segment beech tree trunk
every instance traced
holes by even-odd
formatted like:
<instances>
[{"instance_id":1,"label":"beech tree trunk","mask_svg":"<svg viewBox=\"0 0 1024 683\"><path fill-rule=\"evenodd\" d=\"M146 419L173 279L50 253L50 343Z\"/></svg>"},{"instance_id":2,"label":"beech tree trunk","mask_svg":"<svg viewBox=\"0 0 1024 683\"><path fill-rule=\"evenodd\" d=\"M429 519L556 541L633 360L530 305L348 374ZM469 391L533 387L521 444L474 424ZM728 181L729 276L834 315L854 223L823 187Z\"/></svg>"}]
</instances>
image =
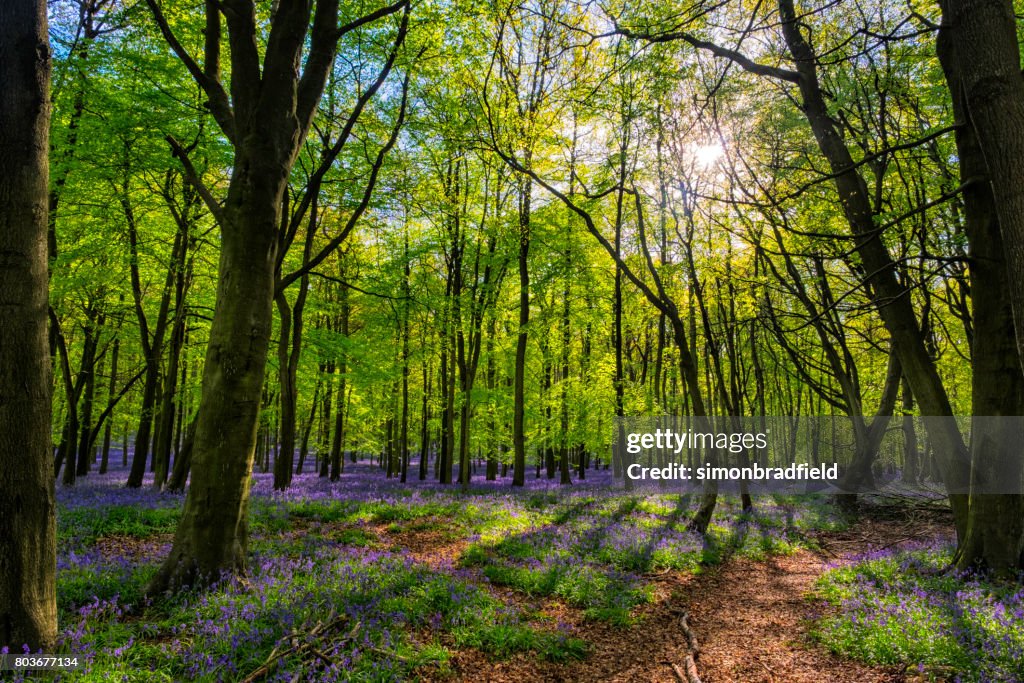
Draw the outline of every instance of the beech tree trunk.
<instances>
[{"instance_id":1,"label":"beech tree trunk","mask_svg":"<svg viewBox=\"0 0 1024 683\"><path fill-rule=\"evenodd\" d=\"M178 525L172 550L152 585L159 590L216 580L223 571L244 571L247 549L247 505L271 323L274 282L274 254L281 196L287 176L281 168L266 168L266 156L242 152L231 183L222 234L219 282L202 383L202 391L191 461L191 480L181 521Z\"/></svg>"},{"instance_id":2,"label":"beech tree trunk","mask_svg":"<svg viewBox=\"0 0 1024 683\"><path fill-rule=\"evenodd\" d=\"M0 144L0 264L0 496L0 516L4 529L0 536L0 645L18 653L25 644L33 651L51 652L57 637L55 500L50 427L51 409L51 366L48 342L47 248L50 59L46 3L41 0L6 0L0 4Z\"/></svg>"},{"instance_id":3,"label":"beech tree trunk","mask_svg":"<svg viewBox=\"0 0 1024 683\"><path fill-rule=\"evenodd\" d=\"M107 412L109 413L106 424L104 428L102 451L99 470L99 474L105 474L108 468L110 447L111 445L113 422L114 422L112 414L114 397L117 384L118 363L120 342L119 337L114 337L110 373L107 397Z\"/></svg>"},{"instance_id":4,"label":"beech tree trunk","mask_svg":"<svg viewBox=\"0 0 1024 683\"><path fill-rule=\"evenodd\" d=\"M339 481L344 465L343 453L345 440L345 416L348 364L346 352L343 352L339 361L339 386L337 398L337 408L334 417L334 432L330 447L330 481ZM349 335L349 329L351 309L347 285L342 285L341 294L341 308L339 326L339 331L346 339ZM341 259L341 277L345 277L344 263ZM328 454L324 453L325 461Z\"/></svg>"},{"instance_id":5,"label":"beech tree trunk","mask_svg":"<svg viewBox=\"0 0 1024 683\"><path fill-rule=\"evenodd\" d=\"M1024 196L1021 189L1006 185L1020 180L1024 162L1024 86L1019 68L1013 13L1008 2L948 2L943 5L944 19L936 47L950 90L957 124L956 139L963 189L965 228L969 245L974 335L972 345L972 428L971 451L972 473L970 505L956 560L959 568L982 568L1013 577L1024 567L1024 466L1018 449L1024 435L1019 431L1020 417L1000 423L985 417L1024 415L1024 376L1014 331L1014 307L1024 271L1014 269L1014 259L1024 247ZM996 495L992 488L998 484L1006 495Z\"/></svg>"},{"instance_id":6,"label":"beech tree trunk","mask_svg":"<svg viewBox=\"0 0 1024 683\"><path fill-rule=\"evenodd\" d=\"M970 126L983 155L983 168L995 199L995 208L1011 274L1008 291L1013 308L1019 354L1024 358L1024 79L1021 72L1020 55L1014 6L1010 0L943 0L941 4L943 16L937 47L951 90L960 108L959 122Z\"/></svg>"},{"instance_id":7,"label":"beech tree trunk","mask_svg":"<svg viewBox=\"0 0 1024 683\"><path fill-rule=\"evenodd\" d=\"M201 68L177 38L156 0L145 0L164 38L209 98L208 108L233 148L232 171L225 200L221 205L199 178L184 149L168 136L173 152L222 229L216 301L207 349L191 468L191 484L169 556L148 587L150 594L215 580L224 572L245 570L248 529L248 502L262 390L271 328L284 193L297 156L308 135L342 36L359 26L404 10L395 50L402 44L408 24L408 0L382 7L340 27L338 0L322 0L315 5L301 0L280 0L269 23L266 45L261 54L255 3L250 0L235 2L224 13L230 50L230 95L223 83L221 71L221 3L207 2L204 62ZM395 133L380 153L361 205L364 210L383 156L394 143ZM347 231L362 211L352 213Z\"/></svg>"}]
</instances>

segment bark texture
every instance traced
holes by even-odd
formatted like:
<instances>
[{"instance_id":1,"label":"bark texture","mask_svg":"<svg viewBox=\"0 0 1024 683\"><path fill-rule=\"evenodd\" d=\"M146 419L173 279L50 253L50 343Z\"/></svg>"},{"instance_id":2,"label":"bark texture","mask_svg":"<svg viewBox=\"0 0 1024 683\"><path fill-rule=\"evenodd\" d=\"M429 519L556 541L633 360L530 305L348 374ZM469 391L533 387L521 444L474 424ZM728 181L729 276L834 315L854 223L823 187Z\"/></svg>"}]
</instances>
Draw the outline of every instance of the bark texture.
<instances>
[{"instance_id":1,"label":"bark texture","mask_svg":"<svg viewBox=\"0 0 1024 683\"><path fill-rule=\"evenodd\" d=\"M957 563L962 569L978 567L1013 576L1024 566L1024 470L1019 451L1019 420L1001 421L986 418L1024 415L1024 378L1018 346L1021 336L1014 334L1015 309L1024 271L1014 269L1015 252L1024 246L1024 199L1021 188L1011 185L1024 179L1024 83L1020 73L1013 14L1008 2L944 2L944 21L936 47L950 91L957 125L956 140L963 189L964 223L969 245L973 316L972 373L972 479L966 530L958 550ZM996 485L1010 495L991 495ZM1007 155L1016 155L1015 163Z\"/></svg>"},{"instance_id":2,"label":"bark texture","mask_svg":"<svg viewBox=\"0 0 1024 683\"><path fill-rule=\"evenodd\" d=\"M21 646L52 651L57 633L55 577L56 569L56 532L54 479L50 429L51 407L51 369L48 342L47 246L50 55L46 8L44 0L6 0L0 4L0 154L0 644L20 652Z\"/></svg>"}]
</instances>

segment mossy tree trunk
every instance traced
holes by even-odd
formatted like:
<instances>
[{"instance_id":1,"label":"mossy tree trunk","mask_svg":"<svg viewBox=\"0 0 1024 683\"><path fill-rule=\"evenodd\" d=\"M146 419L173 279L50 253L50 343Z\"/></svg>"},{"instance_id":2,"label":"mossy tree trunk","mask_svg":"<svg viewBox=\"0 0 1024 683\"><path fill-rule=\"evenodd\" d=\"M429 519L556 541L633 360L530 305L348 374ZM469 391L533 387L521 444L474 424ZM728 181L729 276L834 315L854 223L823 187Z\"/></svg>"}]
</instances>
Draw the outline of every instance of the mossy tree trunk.
<instances>
[{"instance_id":1,"label":"mossy tree trunk","mask_svg":"<svg viewBox=\"0 0 1024 683\"><path fill-rule=\"evenodd\" d=\"M341 27L337 0L320 0L313 11L311 3L300 0L281 0L269 21L266 48L261 54L255 3L250 0L236 0L226 5L207 0L203 66L196 62L174 34L157 0L146 0L162 35L209 98L208 108L233 148L232 173L223 205L216 200L193 168L186 151L173 138L167 137L189 180L197 189L222 230L216 301L208 345L191 467L191 483L170 554L148 588L151 594L215 580L223 573L246 569L249 492L273 310L283 199L293 165L311 127L340 39L349 31L408 7L405 0L383 7ZM222 9L226 20L230 59L230 95L221 78ZM403 40L409 15L405 13L398 41Z\"/></svg>"}]
</instances>

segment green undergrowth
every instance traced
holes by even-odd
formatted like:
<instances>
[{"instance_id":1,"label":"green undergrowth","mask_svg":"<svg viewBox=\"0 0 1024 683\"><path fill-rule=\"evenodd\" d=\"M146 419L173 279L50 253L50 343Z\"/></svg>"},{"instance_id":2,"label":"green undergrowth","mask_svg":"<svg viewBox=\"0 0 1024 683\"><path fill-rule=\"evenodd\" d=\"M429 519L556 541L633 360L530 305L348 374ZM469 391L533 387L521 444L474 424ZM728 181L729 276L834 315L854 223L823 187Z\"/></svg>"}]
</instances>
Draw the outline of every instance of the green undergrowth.
<instances>
[{"instance_id":1,"label":"green undergrowth","mask_svg":"<svg viewBox=\"0 0 1024 683\"><path fill-rule=\"evenodd\" d=\"M816 594L834 607L832 613L816 622L812 635L833 652L870 663L917 668L926 679L969 681L1019 681L1024 675L1024 592L1019 583L997 583L976 575L948 570L952 555L952 546L937 544L905 551L887 551L870 555L850 565L831 569L816 582Z\"/></svg>"},{"instance_id":2,"label":"green undergrowth","mask_svg":"<svg viewBox=\"0 0 1024 683\"><path fill-rule=\"evenodd\" d=\"M414 678L424 666L444 676L451 650L474 648L496 659L523 652L555 662L584 658L589 646L541 612L527 614L509 606L480 584L482 579L533 596L551 598L582 610L585 617L625 628L641 619L638 607L656 599L650 574L667 570L693 572L736 555L759 559L813 544L811 531L841 526L829 507L806 501L760 498L753 513L744 514L737 501L723 496L708 535L700 536L688 528L697 500L684 495L627 495L556 493L468 495L444 492L372 499L298 499L254 498L250 505L249 575L210 588L146 602L143 593L163 557L178 518L180 499L152 509L113 505L61 510L59 534L72 547L57 574L65 652L87 652L91 666L65 680L234 681L258 668L275 648L292 647L323 624L337 622L330 635L310 644L327 658L299 648L282 659L269 679L372 681ZM404 534L428 534L434 542L468 541L457 568L431 569L401 549Z\"/></svg>"},{"instance_id":3,"label":"green undergrowth","mask_svg":"<svg viewBox=\"0 0 1024 683\"><path fill-rule=\"evenodd\" d=\"M110 536L125 536L137 538L145 538L160 534L173 533L180 517L180 510L177 506L173 507L141 508L125 505L115 505L102 507L80 507L58 510L58 537L63 542L73 543L81 547L90 545L100 538Z\"/></svg>"},{"instance_id":4,"label":"green undergrowth","mask_svg":"<svg viewBox=\"0 0 1024 683\"><path fill-rule=\"evenodd\" d=\"M66 631L64 651L86 654L91 662L85 671L65 676L62 680L81 681L236 680L258 669L275 648L294 648L275 665L274 680L321 680L376 681L403 679L422 666L445 667L451 649L472 647L499 659L524 651L556 662L585 657L588 647L583 641L531 621L466 578L438 573L402 554L341 550L324 544L292 557L255 557L248 577L228 580L208 590L188 592L152 605L145 611L129 610L121 599L96 599L64 617L77 624Z\"/></svg>"}]
</instances>

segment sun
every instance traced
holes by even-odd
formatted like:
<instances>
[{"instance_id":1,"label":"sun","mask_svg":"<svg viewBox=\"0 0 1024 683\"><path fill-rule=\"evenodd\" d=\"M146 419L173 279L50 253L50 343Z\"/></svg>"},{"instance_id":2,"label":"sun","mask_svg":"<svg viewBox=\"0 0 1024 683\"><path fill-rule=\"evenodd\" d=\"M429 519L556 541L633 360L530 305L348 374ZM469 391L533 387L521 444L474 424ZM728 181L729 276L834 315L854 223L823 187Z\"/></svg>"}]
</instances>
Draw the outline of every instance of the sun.
<instances>
[{"instance_id":1,"label":"sun","mask_svg":"<svg viewBox=\"0 0 1024 683\"><path fill-rule=\"evenodd\" d=\"M724 149L721 144L716 143L705 145L694 145L692 148L693 157L697 165L704 169L712 167L724 153Z\"/></svg>"}]
</instances>

